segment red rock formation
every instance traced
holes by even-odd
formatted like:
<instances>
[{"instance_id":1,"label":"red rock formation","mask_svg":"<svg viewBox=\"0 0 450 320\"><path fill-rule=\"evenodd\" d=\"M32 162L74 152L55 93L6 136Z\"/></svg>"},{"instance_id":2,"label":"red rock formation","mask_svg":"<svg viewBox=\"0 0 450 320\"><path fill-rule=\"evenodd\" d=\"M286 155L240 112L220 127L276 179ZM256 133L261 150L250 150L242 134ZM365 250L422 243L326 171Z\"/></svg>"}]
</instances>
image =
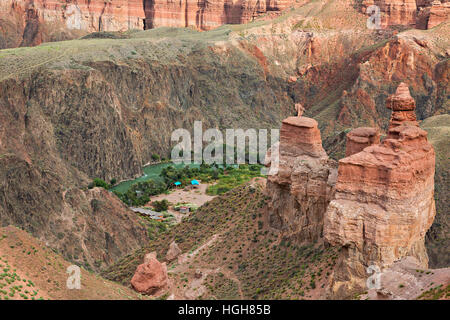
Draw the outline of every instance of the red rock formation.
<instances>
[{"instance_id":1,"label":"red rock formation","mask_svg":"<svg viewBox=\"0 0 450 320\"><path fill-rule=\"evenodd\" d=\"M326 157L326 153L323 148L322 145L321 137L317 121L311 118L303 117L289 117L283 120L280 132L280 154L283 156L293 156L306 155L314 157Z\"/></svg>"},{"instance_id":2,"label":"red rock formation","mask_svg":"<svg viewBox=\"0 0 450 320\"><path fill-rule=\"evenodd\" d=\"M146 29L164 26L177 27L193 27L200 30L208 30L226 24L236 24L249 22L259 15L269 12L280 12L297 2L293 0L278 0L264 1L242 0L234 2L219 0L210 1L202 0L198 1L188 0L175 2L167 0L68 0L64 1L56 0L2 0L0 4L0 30L5 29L8 33L5 37L0 34L0 48L7 47L36 45L46 41L64 40L74 38L84 33L99 31L125 31L131 29L144 29L144 22Z\"/></svg>"},{"instance_id":3,"label":"red rock formation","mask_svg":"<svg viewBox=\"0 0 450 320\"><path fill-rule=\"evenodd\" d=\"M427 25L427 29L428 29L432 28L449 19L450 13L450 2L440 1L433 1L432 5L429 11L429 16Z\"/></svg>"},{"instance_id":4,"label":"red rock formation","mask_svg":"<svg viewBox=\"0 0 450 320\"><path fill-rule=\"evenodd\" d=\"M450 14L450 4L448 0L444 0L440 1L436 0L364 0L362 3L364 12L370 5L375 5L379 7L382 14L381 19L382 28L394 25L403 25L410 26L422 29L429 29L447 20Z\"/></svg>"},{"instance_id":5,"label":"red rock formation","mask_svg":"<svg viewBox=\"0 0 450 320\"><path fill-rule=\"evenodd\" d=\"M392 110L391 118L389 124L389 129L393 128L407 122L411 123L411 125L417 126L418 124L416 120L415 109L415 102L411 95L408 87L405 83L401 83L398 87L395 94L391 96L387 99L386 106L387 108Z\"/></svg>"},{"instance_id":6,"label":"red rock formation","mask_svg":"<svg viewBox=\"0 0 450 320\"><path fill-rule=\"evenodd\" d=\"M167 0L144 0L144 4L146 17L146 28L153 28L162 26L181 27L194 27L201 30L208 30L224 24L235 24L246 23L253 20L257 16L270 11L280 11L285 9L296 2L292 0L258 1L247 0L231 1L218 0L210 1L203 0L197 1L189 0L174 2Z\"/></svg>"},{"instance_id":7,"label":"red rock formation","mask_svg":"<svg viewBox=\"0 0 450 320\"><path fill-rule=\"evenodd\" d=\"M279 155L279 168L277 174L269 175L266 190L271 200L269 204L269 217L271 226L285 231L283 236L291 238L299 242L317 240L322 237L323 223L323 217L333 192L333 187L336 176L336 169L335 162L329 159L322 147L320 133L317 122L313 119L305 117L289 117L283 121L280 134Z\"/></svg>"},{"instance_id":8,"label":"red rock formation","mask_svg":"<svg viewBox=\"0 0 450 320\"><path fill-rule=\"evenodd\" d=\"M376 128L364 127L354 129L347 134L346 148L346 152L345 156L347 157L361 151L367 147L380 142L380 136L378 131Z\"/></svg>"},{"instance_id":9,"label":"red rock formation","mask_svg":"<svg viewBox=\"0 0 450 320\"><path fill-rule=\"evenodd\" d=\"M160 263L156 258L156 253L151 253L146 255L144 259L144 263L138 266L134 275L131 280L131 284L136 291L143 294L152 295L157 295L163 290L167 288L168 280L166 263Z\"/></svg>"},{"instance_id":10,"label":"red rock formation","mask_svg":"<svg viewBox=\"0 0 450 320\"><path fill-rule=\"evenodd\" d=\"M324 235L329 244L342 246L341 259L332 279L331 291L333 295L342 297L354 290L365 290L366 268L373 263L381 268L390 266L394 261L406 256L413 256L419 261L422 267L426 267L428 262L424 241L426 231L430 228L435 216L434 187L435 155L433 147L427 140L427 133L407 117L402 120L395 115L396 112L413 112L414 104L411 100L406 86L402 83L394 95L387 100L387 106L394 110L387 138L380 144L370 146L360 152L340 160L339 165L335 197L330 203L325 216Z\"/></svg>"},{"instance_id":11,"label":"red rock formation","mask_svg":"<svg viewBox=\"0 0 450 320\"><path fill-rule=\"evenodd\" d=\"M21 41L15 44L25 46L40 44L44 41L61 40L78 36L83 33L99 31L125 31L131 29L143 29L145 16L143 8L143 0L112 0L108 1L96 0L69 0L65 1L53 0L2 0L0 7L0 27L7 21L16 25L14 32Z\"/></svg>"},{"instance_id":12,"label":"red rock formation","mask_svg":"<svg viewBox=\"0 0 450 320\"><path fill-rule=\"evenodd\" d=\"M382 14L381 19L381 23L383 27L394 25L409 25L414 26L416 22L416 15L417 9L416 0L364 0L362 5L366 8L372 5L375 5L379 7Z\"/></svg>"}]
</instances>

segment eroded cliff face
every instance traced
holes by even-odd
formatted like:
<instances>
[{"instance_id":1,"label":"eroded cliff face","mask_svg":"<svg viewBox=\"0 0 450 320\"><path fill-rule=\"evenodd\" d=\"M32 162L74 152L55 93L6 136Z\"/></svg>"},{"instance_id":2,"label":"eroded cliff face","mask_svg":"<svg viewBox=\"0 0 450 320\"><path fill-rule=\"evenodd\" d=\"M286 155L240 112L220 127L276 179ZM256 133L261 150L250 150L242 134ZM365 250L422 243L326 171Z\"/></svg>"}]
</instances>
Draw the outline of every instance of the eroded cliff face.
<instances>
[{"instance_id":1,"label":"eroded cliff face","mask_svg":"<svg viewBox=\"0 0 450 320\"><path fill-rule=\"evenodd\" d=\"M133 29L140 30L164 26L173 27L193 27L199 30L208 30L226 24L235 24L246 23L263 14L271 12L276 14L298 2L291 0L256 1L252 0L226 1L222 0L208 1L195 1L189 0L176 2L165 0L112 0L108 1L96 0L69 0L65 1L51 0L3 0L0 4L0 48L37 45L43 42L64 40L76 38L91 32L104 31L125 31Z\"/></svg>"},{"instance_id":2,"label":"eroded cliff face","mask_svg":"<svg viewBox=\"0 0 450 320\"><path fill-rule=\"evenodd\" d=\"M446 0L364 0L361 2L364 13L370 5L374 5L379 6L381 14L381 26L385 28L391 26L401 26L415 27L421 29L430 29L447 20L450 14L450 3Z\"/></svg>"},{"instance_id":3,"label":"eroded cliff face","mask_svg":"<svg viewBox=\"0 0 450 320\"><path fill-rule=\"evenodd\" d=\"M386 139L381 143L367 147L362 151L340 160L339 165L335 197L330 203L325 215L324 232L325 239L332 245L342 246L340 261L331 280L331 294L335 297L343 297L365 289L367 276L366 268L375 264L381 269L388 267L401 258L407 256L414 256L424 269L428 266L428 259L425 247L425 235L435 217L434 187L435 157L434 149L427 140L427 133L418 127L411 115L404 117L404 112L413 112L415 106L406 84L401 84L395 94L387 100L387 106L393 109L391 122Z\"/></svg>"},{"instance_id":4,"label":"eroded cliff face","mask_svg":"<svg viewBox=\"0 0 450 320\"><path fill-rule=\"evenodd\" d=\"M337 170L335 164L329 160L322 147L316 120L304 117L291 117L284 120L281 128L279 148L279 171L268 177L267 187L269 220L272 227L282 230L283 236L302 242L316 241L324 238L327 243L340 249L338 262L330 279L329 294L331 298L347 298L366 290L367 270L368 266L375 266L382 270L391 266L396 261L407 256L414 257L422 268L428 268L428 258L425 246L425 236L434 221L436 212L434 196L435 151L427 139L427 133L419 127L414 113L415 103L406 84L401 83L394 94L386 100L386 105L392 112L387 136L381 143L378 129L365 127L352 130L347 135L346 157L340 160ZM274 167L273 149L267 155L267 166Z\"/></svg>"},{"instance_id":5,"label":"eroded cliff face","mask_svg":"<svg viewBox=\"0 0 450 320\"><path fill-rule=\"evenodd\" d=\"M104 190L85 190L94 177L99 177L109 182L113 178L119 180L141 176L141 165L150 161L153 152L167 157L171 149L171 133L178 128L192 129L194 121L202 119L204 128L271 128L281 121L281 116L289 113L291 103L282 90L284 82L265 76L257 59L243 50L228 44L216 46L198 40L189 47L174 44L173 39L160 42L127 39L123 41L110 40L102 47L103 40L79 41L75 51L70 41L56 44L66 47L54 50L44 45L32 48L11 50L25 55L23 67L41 63L52 57L43 68L29 68L25 73L8 74L15 69L3 63L0 84L0 225L18 225L63 253L68 260L87 265L94 269L98 265L105 266L146 242L146 231L136 214L124 207L115 195ZM119 44L119 49L115 50L109 41Z\"/></svg>"},{"instance_id":6,"label":"eroded cliff face","mask_svg":"<svg viewBox=\"0 0 450 320\"><path fill-rule=\"evenodd\" d=\"M297 241L298 243L315 241L322 238L324 214L334 191L334 185L337 173L335 161L329 159L323 148L317 122L310 118L296 116L283 120L280 133L278 173L268 176L266 191L270 199L268 204L269 220L272 227L282 230L283 237ZM269 155L266 165L270 167L274 162L270 162L271 155Z\"/></svg>"},{"instance_id":7,"label":"eroded cliff face","mask_svg":"<svg viewBox=\"0 0 450 320\"><path fill-rule=\"evenodd\" d=\"M104 267L109 266L119 258L139 248L148 238L146 229L141 224L138 217L131 211L116 197L111 193L103 189L82 190L76 187L68 188L61 185L61 177L53 170L40 167L41 162L30 163L14 155L1 152L0 159L0 226L16 225L44 242L48 246L58 251L67 259L83 266L90 270L99 270Z\"/></svg>"},{"instance_id":8,"label":"eroded cliff face","mask_svg":"<svg viewBox=\"0 0 450 320\"><path fill-rule=\"evenodd\" d=\"M98 31L124 31L132 29L143 29L145 16L143 5L143 0L115 0L111 1L89 0L71 0L67 1L47 0L3 0L0 6L0 32L0 48L37 45L43 42L72 39L87 33Z\"/></svg>"},{"instance_id":9,"label":"eroded cliff face","mask_svg":"<svg viewBox=\"0 0 450 320\"><path fill-rule=\"evenodd\" d=\"M279 13L283 10L296 3L294 0L274 0L270 1L264 0L239 0L235 1L224 0L202 1L186 0L175 2L167 0L143 0L145 9L146 19L146 28L154 28L163 26L180 27L193 27L202 30L208 30L226 24L240 24L249 22L260 15L270 12L274 12Z\"/></svg>"}]
</instances>

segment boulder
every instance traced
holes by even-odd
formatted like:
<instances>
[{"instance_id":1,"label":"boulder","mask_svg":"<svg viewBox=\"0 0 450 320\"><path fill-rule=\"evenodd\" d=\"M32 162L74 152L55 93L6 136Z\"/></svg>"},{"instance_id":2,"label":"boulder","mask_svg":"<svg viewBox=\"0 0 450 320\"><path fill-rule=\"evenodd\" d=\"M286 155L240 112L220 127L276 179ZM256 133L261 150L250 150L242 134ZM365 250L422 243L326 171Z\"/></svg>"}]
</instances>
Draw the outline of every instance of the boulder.
<instances>
[{"instance_id":1,"label":"boulder","mask_svg":"<svg viewBox=\"0 0 450 320\"><path fill-rule=\"evenodd\" d=\"M166 259L169 263L170 262L176 259L182 252L180 248L178 246L174 240L170 245L166 255Z\"/></svg>"},{"instance_id":2,"label":"boulder","mask_svg":"<svg viewBox=\"0 0 450 320\"><path fill-rule=\"evenodd\" d=\"M157 295L167 288L168 282L167 268L166 263L160 263L156 258L156 253L151 253L146 255L144 259L144 263L138 266L134 275L131 280L131 285L137 292L148 295Z\"/></svg>"}]
</instances>

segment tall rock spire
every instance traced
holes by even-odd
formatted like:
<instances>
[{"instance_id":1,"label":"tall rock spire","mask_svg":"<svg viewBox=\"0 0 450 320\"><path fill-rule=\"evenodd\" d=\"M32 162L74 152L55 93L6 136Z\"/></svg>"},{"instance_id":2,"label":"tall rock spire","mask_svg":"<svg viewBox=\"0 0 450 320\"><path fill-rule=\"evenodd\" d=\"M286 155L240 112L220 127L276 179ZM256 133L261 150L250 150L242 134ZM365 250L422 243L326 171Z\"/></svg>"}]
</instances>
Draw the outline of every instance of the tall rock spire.
<instances>
[{"instance_id":1,"label":"tall rock spire","mask_svg":"<svg viewBox=\"0 0 450 320\"><path fill-rule=\"evenodd\" d=\"M406 85L401 83L394 95L387 99L387 106L393 110L387 138L380 144L372 145L339 161L338 175L335 196L328 206L324 223L324 237L330 244L342 246L340 262L334 272L331 287L331 294L336 297L345 297L352 293L366 290L367 268L373 264L381 269L391 266L396 260L408 256L416 258L424 268L429 264L424 242L424 238L435 217L434 187L435 155L433 147L427 140L427 133L418 127L414 112L415 104Z\"/></svg>"},{"instance_id":2,"label":"tall rock spire","mask_svg":"<svg viewBox=\"0 0 450 320\"><path fill-rule=\"evenodd\" d=\"M311 118L305 117L300 115L289 117L283 120L280 133L279 156L279 169L276 174L268 176L267 187L267 193L270 198L268 205L269 209L269 222L272 227L282 230L283 236L299 243L316 241L322 237L323 227L323 218L328 204L332 197L333 187L337 173L335 161L328 158L326 153L322 146L321 136L317 121Z\"/></svg>"},{"instance_id":3,"label":"tall rock spire","mask_svg":"<svg viewBox=\"0 0 450 320\"><path fill-rule=\"evenodd\" d=\"M402 82L398 87L395 93L388 98L386 102L386 107L392 110L391 118L389 124L389 129L393 128L402 124L403 123L408 122L412 125L419 126L416 120L415 107L416 106L415 101L411 96L408 86Z\"/></svg>"}]
</instances>

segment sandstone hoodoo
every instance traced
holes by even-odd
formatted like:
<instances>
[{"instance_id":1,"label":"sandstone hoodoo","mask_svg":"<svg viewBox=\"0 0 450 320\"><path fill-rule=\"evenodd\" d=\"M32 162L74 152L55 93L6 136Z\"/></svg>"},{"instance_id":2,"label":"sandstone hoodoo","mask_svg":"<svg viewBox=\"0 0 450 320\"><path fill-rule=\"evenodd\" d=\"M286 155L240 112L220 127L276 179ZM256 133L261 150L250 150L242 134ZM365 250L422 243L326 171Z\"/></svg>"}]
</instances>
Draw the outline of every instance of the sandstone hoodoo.
<instances>
[{"instance_id":1,"label":"sandstone hoodoo","mask_svg":"<svg viewBox=\"0 0 450 320\"><path fill-rule=\"evenodd\" d=\"M369 127L362 127L351 130L347 135L346 148L346 152L345 156L347 157L361 151L367 147L380 142L380 135L378 129Z\"/></svg>"},{"instance_id":2,"label":"sandstone hoodoo","mask_svg":"<svg viewBox=\"0 0 450 320\"><path fill-rule=\"evenodd\" d=\"M148 295L156 295L160 294L162 290L166 289L168 284L167 268L166 263L160 263L156 258L156 253L153 252L146 255L144 259L144 263L138 266L134 275L131 281L131 285L137 292Z\"/></svg>"},{"instance_id":3,"label":"sandstone hoodoo","mask_svg":"<svg viewBox=\"0 0 450 320\"><path fill-rule=\"evenodd\" d=\"M404 123L410 123L411 125L418 126L416 119L415 108L415 102L411 95L408 87L405 83L401 83L398 87L394 95L390 96L387 100L386 105L387 108L392 110L391 118L389 124L389 129L393 128L400 125Z\"/></svg>"},{"instance_id":4,"label":"sandstone hoodoo","mask_svg":"<svg viewBox=\"0 0 450 320\"><path fill-rule=\"evenodd\" d=\"M418 260L422 268L427 267L428 259L424 243L425 234L432 224L435 214L434 189L435 155L433 147L427 140L427 133L418 127L410 117L400 118L396 116L395 112L414 112L414 106L402 83L394 96L387 100L387 106L394 110L387 138L380 144L376 144L366 148L362 151L340 160L339 165L335 197L330 203L325 216L324 231L325 238L330 244L342 246L341 259L332 279L331 294L342 298L352 292L364 291L366 284L367 275L366 268L371 265L375 265L382 269L389 266L402 257L411 256Z\"/></svg>"},{"instance_id":5,"label":"sandstone hoodoo","mask_svg":"<svg viewBox=\"0 0 450 320\"><path fill-rule=\"evenodd\" d=\"M283 230L284 236L300 242L317 240L322 237L323 223L323 217L332 195L334 180L336 176L335 162L328 158L322 146L320 133L317 121L306 117L289 117L283 121L280 133L279 156L279 169L276 174L268 176L267 191L270 198L269 207L269 218L272 226Z\"/></svg>"}]
</instances>

